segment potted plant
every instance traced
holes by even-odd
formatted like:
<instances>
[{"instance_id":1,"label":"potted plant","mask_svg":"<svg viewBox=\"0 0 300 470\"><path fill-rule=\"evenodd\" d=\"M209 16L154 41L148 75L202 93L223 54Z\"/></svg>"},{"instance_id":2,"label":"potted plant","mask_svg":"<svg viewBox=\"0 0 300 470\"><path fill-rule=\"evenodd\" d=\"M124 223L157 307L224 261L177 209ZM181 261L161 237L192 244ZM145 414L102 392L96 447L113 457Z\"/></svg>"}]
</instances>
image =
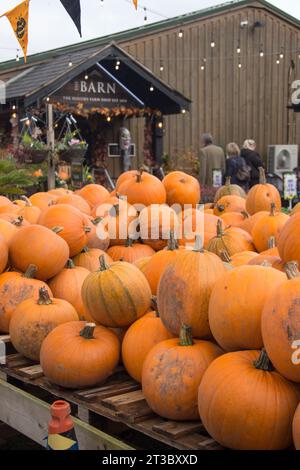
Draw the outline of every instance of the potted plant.
<instances>
[{"instance_id":1,"label":"potted plant","mask_svg":"<svg viewBox=\"0 0 300 470\"><path fill-rule=\"evenodd\" d=\"M32 164L38 164L43 162L48 158L49 149L47 145L43 141L33 138L30 134L26 133L22 136L21 147L23 149L25 156L25 163Z\"/></svg>"},{"instance_id":2,"label":"potted plant","mask_svg":"<svg viewBox=\"0 0 300 470\"><path fill-rule=\"evenodd\" d=\"M56 146L56 152L58 153L60 160L69 163L76 159L78 161L83 160L88 147L86 141L78 139L78 131L73 132L67 132L64 137Z\"/></svg>"}]
</instances>

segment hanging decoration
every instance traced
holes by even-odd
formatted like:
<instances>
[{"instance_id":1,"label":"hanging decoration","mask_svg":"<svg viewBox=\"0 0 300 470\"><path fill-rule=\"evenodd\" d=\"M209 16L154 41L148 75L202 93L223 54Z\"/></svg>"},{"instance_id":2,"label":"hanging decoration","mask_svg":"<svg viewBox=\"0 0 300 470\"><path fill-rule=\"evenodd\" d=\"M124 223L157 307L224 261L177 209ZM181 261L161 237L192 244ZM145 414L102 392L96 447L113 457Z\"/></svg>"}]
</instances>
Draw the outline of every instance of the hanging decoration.
<instances>
[{"instance_id":1,"label":"hanging decoration","mask_svg":"<svg viewBox=\"0 0 300 470\"><path fill-rule=\"evenodd\" d=\"M18 41L22 49L24 54L25 63L27 58L28 38L28 31L29 9L29 0L25 0L20 4L13 9L0 16L0 18L6 16L10 22L15 34Z\"/></svg>"},{"instance_id":2,"label":"hanging decoration","mask_svg":"<svg viewBox=\"0 0 300 470\"><path fill-rule=\"evenodd\" d=\"M74 23L77 28L80 35L80 37L82 37L81 24L81 9L80 0L60 0L62 4L72 19Z\"/></svg>"},{"instance_id":3,"label":"hanging decoration","mask_svg":"<svg viewBox=\"0 0 300 470\"><path fill-rule=\"evenodd\" d=\"M138 5L138 0L133 0L134 5L137 11Z\"/></svg>"}]
</instances>

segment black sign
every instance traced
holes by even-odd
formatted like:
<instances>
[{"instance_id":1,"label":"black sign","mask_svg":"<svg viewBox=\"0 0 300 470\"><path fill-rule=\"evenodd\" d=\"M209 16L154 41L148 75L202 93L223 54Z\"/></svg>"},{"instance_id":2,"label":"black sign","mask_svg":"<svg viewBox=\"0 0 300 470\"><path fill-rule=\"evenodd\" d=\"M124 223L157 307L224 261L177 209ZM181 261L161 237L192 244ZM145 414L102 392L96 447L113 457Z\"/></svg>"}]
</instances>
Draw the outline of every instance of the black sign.
<instances>
[{"instance_id":1,"label":"black sign","mask_svg":"<svg viewBox=\"0 0 300 470\"><path fill-rule=\"evenodd\" d=\"M118 108L122 107L131 108L143 108L143 103L133 95L119 82L105 70L98 68L88 74L84 73L72 80L51 96L51 101L67 104L71 106L84 105L85 108Z\"/></svg>"}]
</instances>

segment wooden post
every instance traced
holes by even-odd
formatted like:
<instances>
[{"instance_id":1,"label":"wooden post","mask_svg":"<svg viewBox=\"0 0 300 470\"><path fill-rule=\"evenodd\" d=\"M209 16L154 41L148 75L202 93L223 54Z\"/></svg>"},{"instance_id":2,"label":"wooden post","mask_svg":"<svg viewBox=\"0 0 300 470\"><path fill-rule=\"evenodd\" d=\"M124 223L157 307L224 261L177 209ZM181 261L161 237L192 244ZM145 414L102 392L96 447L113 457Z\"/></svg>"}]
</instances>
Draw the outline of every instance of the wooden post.
<instances>
[{"instance_id":1,"label":"wooden post","mask_svg":"<svg viewBox=\"0 0 300 470\"><path fill-rule=\"evenodd\" d=\"M48 190L55 189L55 171L54 154L55 140L55 136L53 124L53 106L52 104L48 104L46 105L47 113L47 143L50 149L48 159Z\"/></svg>"}]
</instances>

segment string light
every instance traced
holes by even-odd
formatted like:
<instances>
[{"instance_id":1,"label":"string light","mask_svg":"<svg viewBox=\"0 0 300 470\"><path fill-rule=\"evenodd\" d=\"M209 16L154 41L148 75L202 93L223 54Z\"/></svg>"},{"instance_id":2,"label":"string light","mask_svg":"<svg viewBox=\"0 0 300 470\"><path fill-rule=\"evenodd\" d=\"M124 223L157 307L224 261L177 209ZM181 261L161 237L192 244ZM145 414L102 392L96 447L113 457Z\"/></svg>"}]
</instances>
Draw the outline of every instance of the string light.
<instances>
[{"instance_id":1,"label":"string light","mask_svg":"<svg viewBox=\"0 0 300 470\"><path fill-rule=\"evenodd\" d=\"M72 67L73 65L73 64L72 60L70 60L68 65L70 66L68 67Z\"/></svg>"},{"instance_id":2,"label":"string light","mask_svg":"<svg viewBox=\"0 0 300 470\"><path fill-rule=\"evenodd\" d=\"M242 68L242 64L240 62L238 65L239 70L240 69Z\"/></svg>"},{"instance_id":3,"label":"string light","mask_svg":"<svg viewBox=\"0 0 300 470\"><path fill-rule=\"evenodd\" d=\"M150 91L153 92L154 90L154 86L152 84L150 87Z\"/></svg>"},{"instance_id":4,"label":"string light","mask_svg":"<svg viewBox=\"0 0 300 470\"><path fill-rule=\"evenodd\" d=\"M17 51L16 58L16 62L19 62L20 60L20 58L18 53Z\"/></svg>"},{"instance_id":5,"label":"string light","mask_svg":"<svg viewBox=\"0 0 300 470\"><path fill-rule=\"evenodd\" d=\"M161 63L160 68L161 73L163 70L164 72L164 67L163 63Z\"/></svg>"},{"instance_id":6,"label":"string light","mask_svg":"<svg viewBox=\"0 0 300 470\"><path fill-rule=\"evenodd\" d=\"M84 78L86 79L84 80L88 80L89 78L88 74L86 74Z\"/></svg>"},{"instance_id":7,"label":"string light","mask_svg":"<svg viewBox=\"0 0 300 470\"><path fill-rule=\"evenodd\" d=\"M262 59L264 57L264 53L262 49L261 49L259 54Z\"/></svg>"},{"instance_id":8,"label":"string light","mask_svg":"<svg viewBox=\"0 0 300 470\"><path fill-rule=\"evenodd\" d=\"M106 120L108 121L106 122L111 122L111 117L109 115Z\"/></svg>"},{"instance_id":9,"label":"string light","mask_svg":"<svg viewBox=\"0 0 300 470\"><path fill-rule=\"evenodd\" d=\"M282 49L280 54L279 56L281 60L282 59L284 58L284 54Z\"/></svg>"},{"instance_id":10,"label":"string light","mask_svg":"<svg viewBox=\"0 0 300 470\"><path fill-rule=\"evenodd\" d=\"M205 65L203 63L201 66L201 70L204 71L205 69Z\"/></svg>"},{"instance_id":11,"label":"string light","mask_svg":"<svg viewBox=\"0 0 300 470\"><path fill-rule=\"evenodd\" d=\"M178 34L178 36L180 39L183 38L184 34L182 29L181 28Z\"/></svg>"},{"instance_id":12,"label":"string light","mask_svg":"<svg viewBox=\"0 0 300 470\"><path fill-rule=\"evenodd\" d=\"M280 60L281 59L277 58L276 63L278 66L280 64Z\"/></svg>"},{"instance_id":13,"label":"string light","mask_svg":"<svg viewBox=\"0 0 300 470\"><path fill-rule=\"evenodd\" d=\"M237 51L236 49L237 54L240 54L241 52L240 41L238 42Z\"/></svg>"},{"instance_id":14,"label":"string light","mask_svg":"<svg viewBox=\"0 0 300 470\"><path fill-rule=\"evenodd\" d=\"M158 123L158 128L162 129L163 127L163 122L161 121L159 122Z\"/></svg>"},{"instance_id":15,"label":"string light","mask_svg":"<svg viewBox=\"0 0 300 470\"><path fill-rule=\"evenodd\" d=\"M17 115L16 113L13 113L12 116L13 119L16 119Z\"/></svg>"},{"instance_id":16,"label":"string light","mask_svg":"<svg viewBox=\"0 0 300 470\"><path fill-rule=\"evenodd\" d=\"M12 108L14 110L16 110L16 105L13 105Z\"/></svg>"},{"instance_id":17,"label":"string light","mask_svg":"<svg viewBox=\"0 0 300 470\"><path fill-rule=\"evenodd\" d=\"M144 7L144 22L147 22L148 19L147 14L147 9L148 8Z\"/></svg>"},{"instance_id":18,"label":"string light","mask_svg":"<svg viewBox=\"0 0 300 470\"><path fill-rule=\"evenodd\" d=\"M186 109L182 108L184 109L181 110L182 114L186 114Z\"/></svg>"}]
</instances>

